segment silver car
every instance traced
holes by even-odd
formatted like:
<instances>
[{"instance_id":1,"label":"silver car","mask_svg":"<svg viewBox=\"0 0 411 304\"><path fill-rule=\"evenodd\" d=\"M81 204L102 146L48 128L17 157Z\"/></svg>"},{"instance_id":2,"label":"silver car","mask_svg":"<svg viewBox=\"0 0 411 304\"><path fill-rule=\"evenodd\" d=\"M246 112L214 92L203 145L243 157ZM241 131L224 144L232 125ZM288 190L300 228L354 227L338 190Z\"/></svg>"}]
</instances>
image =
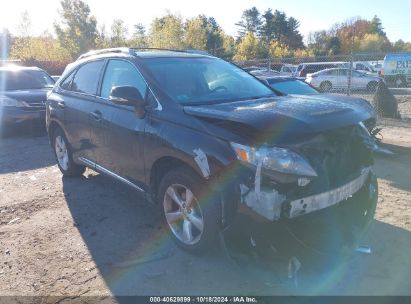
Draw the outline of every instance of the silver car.
<instances>
[{"instance_id":1,"label":"silver car","mask_svg":"<svg viewBox=\"0 0 411 304\"><path fill-rule=\"evenodd\" d=\"M297 66L293 65L285 65L281 67L280 74L282 76L291 76L295 74L297 69Z\"/></svg>"},{"instance_id":2,"label":"silver car","mask_svg":"<svg viewBox=\"0 0 411 304\"><path fill-rule=\"evenodd\" d=\"M327 92L334 90L339 90L348 89L349 77L350 70L343 68L330 68L311 74L307 74L306 82L319 89L320 91ZM371 92L375 91L381 78L377 76L354 70L352 72L351 85L351 89L356 90L366 90Z\"/></svg>"}]
</instances>

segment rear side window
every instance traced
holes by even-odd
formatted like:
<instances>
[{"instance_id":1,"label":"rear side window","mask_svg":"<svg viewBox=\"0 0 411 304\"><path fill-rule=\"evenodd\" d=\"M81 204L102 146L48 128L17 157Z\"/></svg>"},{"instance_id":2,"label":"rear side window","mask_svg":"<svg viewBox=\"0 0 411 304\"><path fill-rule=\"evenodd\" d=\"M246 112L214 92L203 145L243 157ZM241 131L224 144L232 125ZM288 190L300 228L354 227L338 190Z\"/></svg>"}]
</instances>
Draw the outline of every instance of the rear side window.
<instances>
[{"instance_id":1,"label":"rear side window","mask_svg":"<svg viewBox=\"0 0 411 304\"><path fill-rule=\"evenodd\" d=\"M103 59L98 61L95 61L82 65L78 70L74 76L74 78L71 84L71 90L73 91L87 94L96 95L100 73L104 63Z\"/></svg>"},{"instance_id":2,"label":"rear side window","mask_svg":"<svg viewBox=\"0 0 411 304\"><path fill-rule=\"evenodd\" d=\"M101 97L105 98L109 98L112 88L118 86L131 86L137 88L142 96L144 97L146 92L146 84L143 78L134 66L130 63L126 61L122 60L110 60L107 66L102 85L101 92Z\"/></svg>"},{"instance_id":3,"label":"rear side window","mask_svg":"<svg viewBox=\"0 0 411 304\"><path fill-rule=\"evenodd\" d=\"M72 72L60 85L61 88L65 90L71 90L71 86L75 73L76 72Z\"/></svg>"}]
</instances>

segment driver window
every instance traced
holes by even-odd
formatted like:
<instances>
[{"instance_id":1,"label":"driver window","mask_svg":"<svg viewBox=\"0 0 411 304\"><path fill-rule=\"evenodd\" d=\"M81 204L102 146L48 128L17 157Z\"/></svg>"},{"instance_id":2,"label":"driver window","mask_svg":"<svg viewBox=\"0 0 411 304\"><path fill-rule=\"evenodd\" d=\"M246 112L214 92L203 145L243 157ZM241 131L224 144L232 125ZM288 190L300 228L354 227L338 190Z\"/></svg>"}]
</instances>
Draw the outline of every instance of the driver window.
<instances>
[{"instance_id":1,"label":"driver window","mask_svg":"<svg viewBox=\"0 0 411 304\"><path fill-rule=\"evenodd\" d=\"M126 61L122 60L110 60L107 66L104 77L101 90L101 97L105 98L109 98L112 88L118 86L132 86L137 88L140 92L143 97L145 96L147 88L146 84L143 78L140 74L132 64Z\"/></svg>"}]
</instances>

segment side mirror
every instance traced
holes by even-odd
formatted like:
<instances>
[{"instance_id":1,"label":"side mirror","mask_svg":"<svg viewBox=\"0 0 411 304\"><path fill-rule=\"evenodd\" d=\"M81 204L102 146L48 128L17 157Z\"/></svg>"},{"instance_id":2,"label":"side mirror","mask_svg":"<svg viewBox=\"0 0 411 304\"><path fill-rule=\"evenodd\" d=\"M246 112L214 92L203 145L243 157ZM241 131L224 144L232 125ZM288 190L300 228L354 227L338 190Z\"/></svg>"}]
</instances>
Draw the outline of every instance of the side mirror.
<instances>
[{"instance_id":1,"label":"side mirror","mask_svg":"<svg viewBox=\"0 0 411 304\"><path fill-rule=\"evenodd\" d=\"M118 86L112 88L109 98L114 104L132 106L135 108L137 116L140 118L144 117L145 113L145 102L143 97L140 93L138 89L132 86Z\"/></svg>"}]
</instances>

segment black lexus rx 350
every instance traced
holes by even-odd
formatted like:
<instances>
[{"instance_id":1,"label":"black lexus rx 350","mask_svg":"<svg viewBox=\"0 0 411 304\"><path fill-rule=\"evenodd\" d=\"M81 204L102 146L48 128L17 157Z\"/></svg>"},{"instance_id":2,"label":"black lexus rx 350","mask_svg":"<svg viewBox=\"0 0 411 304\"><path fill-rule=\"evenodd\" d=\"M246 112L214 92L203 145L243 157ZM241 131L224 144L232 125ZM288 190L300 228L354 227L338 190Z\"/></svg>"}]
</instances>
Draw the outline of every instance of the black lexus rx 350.
<instances>
[{"instance_id":1,"label":"black lexus rx 350","mask_svg":"<svg viewBox=\"0 0 411 304\"><path fill-rule=\"evenodd\" d=\"M332 250L354 245L374 215L377 199L377 182L372 170L373 142L363 122L370 118L370 112L349 101L315 98L308 96L278 96L269 86L235 65L210 55L188 51L144 50L120 48L89 52L70 64L55 86L47 101L47 126L51 144L60 170L66 176L80 176L87 167L112 177L146 194L150 201L159 205L172 238L182 247L191 251L203 251L215 241L222 231L226 232L241 219L245 223L254 223L264 228L267 238L283 237L289 233L310 246L331 244ZM254 230L250 228L236 231L246 239L255 241Z\"/></svg>"},{"instance_id":2,"label":"black lexus rx 350","mask_svg":"<svg viewBox=\"0 0 411 304\"><path fill-rule=\"evenodd\" d=\"M43 70L36 67L6 66L0 68L0 123L3 128L12 125L18 125L27 122L38 121L44 124L45 116L45 102L48 94L54 85L54 80Z\"/></svg>"}]
</instances>

